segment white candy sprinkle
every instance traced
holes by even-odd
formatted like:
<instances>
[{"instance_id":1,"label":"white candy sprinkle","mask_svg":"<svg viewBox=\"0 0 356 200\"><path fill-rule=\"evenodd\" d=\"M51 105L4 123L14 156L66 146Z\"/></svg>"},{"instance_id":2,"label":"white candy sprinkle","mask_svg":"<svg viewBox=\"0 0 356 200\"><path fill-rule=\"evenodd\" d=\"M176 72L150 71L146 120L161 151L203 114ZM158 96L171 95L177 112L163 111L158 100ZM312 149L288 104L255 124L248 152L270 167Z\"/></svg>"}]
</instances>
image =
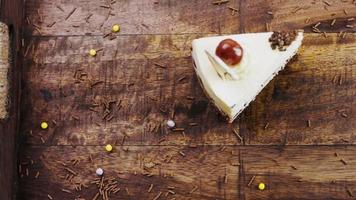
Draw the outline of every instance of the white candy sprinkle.
<instances>
[{"instance_id":1,"label":"white candy sprinkle","mask_svg":"<svg viewBox=\"0 0 356 200\"><path fill-rule=\"evenodd\" d=\"M167 121L167 125L170 129L171 128L175 127L175 122L173 120L169 120Z\"/></svg>"},{"instance_id":2,"label":"white candy sprinkle","mask_svg":"<svg viewBox=\"0 0 356 200\"><path fill-rule=\"evenodd\" d=\"M102 168L98 168L96 169L96 173L98 176L102 176L104 172Z\"/></svg>"}]
</instances>

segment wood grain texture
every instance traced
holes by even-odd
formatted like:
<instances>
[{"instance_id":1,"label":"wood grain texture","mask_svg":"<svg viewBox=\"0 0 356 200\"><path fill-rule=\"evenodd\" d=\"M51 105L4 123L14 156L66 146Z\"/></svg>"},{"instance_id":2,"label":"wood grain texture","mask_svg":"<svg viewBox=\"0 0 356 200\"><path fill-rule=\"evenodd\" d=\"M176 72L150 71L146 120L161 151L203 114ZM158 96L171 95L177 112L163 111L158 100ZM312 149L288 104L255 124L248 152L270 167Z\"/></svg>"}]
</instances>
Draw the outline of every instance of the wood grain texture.
<instances>
[{"instance_id":1,"label":"wood grain texture","mask_svg":"<svg viewBox=\"0 0 356 200\"><path fill-rule=\"evenodd\" d=\"M244 147L240 150L241 162L243 185L241 189L241 199L355 199L346 191L349 190L354 196L356 189L356 180L352 173L355 169L355 146L291 146L281 147L261 146L259 147ZM256 191L256 187L261 182L266 183L266 190L262 191ZM247 186L253 176L256 176L250 187ZM346 164L340 161L342 159Z\"/></svg>"},{"instance_id":2,"label":"wood grain texture","mask_svg":"<svg viewBox=\"0 0 356 200\"><path fill-rule=\"evenodd\" d=\"M309 0L299 1L287 0L283 1L275 0L272 1L268 0L255 0L253 1L245 1L242 5L242 18L241 25L244 32L257 32L266 31L266 23L268 24L269 30L286 30L303 29L308 32L312 32L312 27L319 22L322 23L316 27L322 32L338 32L340 31L355 32L355 25L355 21L347 21L347 19L352 18L356 16L356 8L352 0L345 1L335 0L328 0L329 6L323 1ZM354 26L354 28L346 28L347 24ZM331 26L332 19L336 19L336 22Z\"/></svg>"},{"instance_id":3,"label":"wood grain texture","mask_svg":"<svg viewBox=\"0 0 356 200\"><path fill-rule=\"evenodd\" d=\"M217 33L222 32L227 33L231 33L239 31L239 15L232 15L226 4L218 6L214 5L210 2L199 0L188 1L154 0L140 1L142 0L126 1L118 1L110 6L112 9L105 8L110 4L103 1L77 0L73 1L69 0L59 2L47 0L31 0L26 3L26 15L34 26L27 26L27 32L33 35L82 35L86 34L97 35L102 35L111 30L112 24L118 24L122 25L121 34L164 34L172 33L176 34L187 33ZM239 0L236 0L230 4L239 9ZM72 9L76 9L74 13L65 21ZM51 27L47 27L54 22L57 22ZM37 25L40 31L34 30ZM87 21L84 19L92 15ZM113 14L109 16L109 12Z\"/></svg>"},{"instance_id":4,"label":"wood grain texture","mask_svg":"<svg viewBox=\"0 0 356 200\"><path fill-rule=\"evenodd\" d=\"M104 152L104 147L98 146L84 146L33 147L27 146L24 150L29 153L24 153L20 161L22 168L20 175L22 181L21 186L20 198L35 199L44 199L49 194L55 199L73 199L79 195L86 199L92 199L98 190L90 181L97 178L95 171L97 167L104 168L104 178L116 178L118 187L122 189L116 194L110 194L112 199L153 199L158 193L162 191L162 199L169 199L173 198L180 199L238 199L238 154L233 147L203 146L193 148L181 146L152 147L127 146L128 149L115 148L113 153L108 154ZM71 170L77 174L70 180L65 179L66 175L70 173L66 168ZM80 183L89 187L76 192L75 186ZM72 195L62 191L61 189L72 191ZM169 190L175 193L166 195ZM72 164L74 160L79 160L76 164ZM152 183L153 189L148 192ZM89 157L90 153L93 163Z\"/></svg>"},{"instance_id":5,"label":"wood grain texture","mask_svg":"<svg viewBox=\"0 0 356 200\"><path fill-rule=\"evenodd\" d=\"M129 150L116 149L110 154L105 153L102 147L63 146L53 147L27 147L21 161L22 165L20 194L31 199L45 198L49 194L56 199L71 198L78 195L89 200L97 193L97 188L89 183L96 178L94 172L97 167L103 167L106 178L115 178L121 190L117 195L112 195L111 198L130 199L152 199L161 191L163 200L168 198L164 196L171 186L176 194L168 197L183 199L285 199L291 198L306 199L324 199L328 197L335 199L352 199L347 191L355 192L356 185L355 178L352 174L355 169L355 147L349 146L290 146L280 147L262 146L230 147L208 146L201 146L193 148L179 146L149 147L127 146ZM70 173L63 168L67 167L77 173L71 181L65 179L65 176ZM75 191L75 186L81 183L89 187L79 191ZM267 187L264 191L259 191L256 187L261 182L265 183ZM198 189L190 195L190 191L197 185ZM153 187L151 193L147 192L152 183ZM70 190L71 194L61 191L61 189ZM225 180L225 168L227 173L227 184ZM73 160L79 160L77 164L73 164ZM179 151L184 152L185 156L180 155ZM254 180L250 183L252 176L255 176ZM91 155L93 162L90 161L89 154ZM29 176L25 175L28 168ZM36 178L37 172L41 173ZM339 160L345 160L346 164ZM125 191L127 187L129 194Z\"/></svg>"},{"instance_id":6,"label":"wood grain texture","mask_svg":"<svg viewBox=\"0 0 356 200\"><path fill-rule=\"evenodd\" d=\"M8 77L6 77L8 82L11 93L8 98L7 110L8 114L7 118L0 120L0 199L5 200L16 199L16 189L15 184L17 181L15 169L15 165L17 157L17 146L16 141L19 128L19 110L20 105L19 101L20 91L22 59L21 55L22 45L21 47L22 30L23 2L20 0L13 0L11 1L0 1L0 21L9 25L9 32L10 38L8 42L10 47L9 51L10 59L9 57L10 68L7 73Z\"/></svg>"}]
</instances>

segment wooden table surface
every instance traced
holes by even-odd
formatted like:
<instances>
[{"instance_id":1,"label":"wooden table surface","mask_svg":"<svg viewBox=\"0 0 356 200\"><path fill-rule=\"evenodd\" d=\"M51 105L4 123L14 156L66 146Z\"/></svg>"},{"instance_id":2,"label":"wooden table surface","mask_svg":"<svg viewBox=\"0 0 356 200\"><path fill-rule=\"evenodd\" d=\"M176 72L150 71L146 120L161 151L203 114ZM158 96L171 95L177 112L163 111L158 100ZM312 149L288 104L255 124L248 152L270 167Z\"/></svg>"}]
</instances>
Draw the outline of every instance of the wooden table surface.
<instances>
[{"instance_id":1,"label":"wooden table surface","mask_svg":"<svg viewBox=\"0 0 356 200\"><path fill-rule=\"evenodd\" d=\"M111 182L121 191L109 194L110 199L302 199L356 199L356 193L356 79L356 19L356 3L351 0L298 1L290 0L231 0L220 5L208 0L115 0L111 2L100 0L26 0L25 5L25 39L21 105L21 130L22 142L17 169L19 176L18 199L93 199L98 192L96 167L104 168L104 184ZM226 123L203 93L193 69L191 50L191 41L196 38L212 35L266 31L271 30L282 30L305 29L305 38L297 57L260 93L255 101L231 124ZM113 24L121 24L120 33L105 37ZM173 117L179 130L168 130L164 122ZM114 150L111 154L104 152L104 146L109 143L114 145ZM95 58L87 56L90 48L100 50ZM48 130L41 130L39 124L44 120L49 122ZM256 188L261 181L267 185L263 192ZM322 33L312 33L314 25ZM243 138L237 137L233 129Z\"/></svg>"}]
</instances>

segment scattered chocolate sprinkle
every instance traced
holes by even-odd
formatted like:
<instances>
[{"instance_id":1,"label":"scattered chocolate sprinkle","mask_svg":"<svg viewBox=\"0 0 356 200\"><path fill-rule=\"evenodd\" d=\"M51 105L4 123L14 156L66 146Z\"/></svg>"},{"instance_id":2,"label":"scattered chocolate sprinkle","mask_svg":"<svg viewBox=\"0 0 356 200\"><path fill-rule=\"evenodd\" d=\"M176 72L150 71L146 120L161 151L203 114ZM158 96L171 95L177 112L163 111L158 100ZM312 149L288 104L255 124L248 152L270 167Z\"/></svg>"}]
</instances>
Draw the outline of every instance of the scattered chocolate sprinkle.
<instances>
[{"instance_id":1,"label":"scattered chocolate sprinkle","mask_svg":"<svg viewBox=\"0 0 356 200\"><path fill-rule=\"evenodd\" d=\"M39 17L39 22L42 23L43 22L43 18L39 11L39 9L37 9L37 14Z\"/></svg>"},{"instance_id":2,"label":"scattered chocolate sprinkle","mask_svg":"<svg viewBox=\"0 0 356 200\"><path fill-rule=\"evenodd\" d=\"M184 76L180 78L179 77L178 82L184 81L182 80L186 79L186 76Z\"/></svg>"},{"instance_id":3,"label":"scattered chocolate sprinkle","mask_svg":"<svg viewBox=\"0 0 356 200\"><path fill-rule=\"evenodd\" d=\"M64 168L64 169L74 175L77 175L77 173L69 168L68 167Z\"/></svg>"},{"instance_id":4,"label":"scattered chocolate sprinkle","mask_svg":"<svg viewBox=\"0 0 356 200\"><path fill-rule=\"evenodd\" d=\"M56 23L57 22L52 22L52 23L47 25L47 27L53 27Z\"/></svg>"},{"instance_id":5,"label":"scattered chocolate sprinkle","mask_svg":"<svg viewBox=\"0 0 356 200\"><path fill-rule=\"evenodd\" d=\"M312 31L316 33L321 33L321 32L318 28L312 27Z\"/></svg>"},{"instance_id":6,"label":"scattered chocolate sprinkle","mask_svg":"<svg viewBox=\"0 0 356 200\"><path fill-rule=\"evenodd\" d=\"M307 24L310 22L310 18L307 18L305 21L306 25Z\"/></svg>"},{"instance_id":7,"label":"scattered chocolate sprinkle","mask_svg":"<svg viewBox=\"0 0 356 200\"><path fill-rule=\"evenodd\" d=\"M290 166L293 170L297 170L298 169L294 166L292 165Z\"/></svg>"},{"instance_id":8,"label":"scattered chocolate sprinkle","mask_svg":"<svg viewBox=\"0 0 356 200\"><path fill-rule=\"evenodd\" d=\"M343 31L340 31L337 36L339 37L343 37L342 36ZM335 74L335 76L336 76L336 75Z\"/></svg>"},{"instance_id":9,"label":"scattered chocolate sprinkle","mask_svg":"<svg viewBox=\"0 0 356 200\"><path fill-rule=\"evenodd\" d=\"M340 155L336 152L334 153L335 157L338 157Z\"/></svg>"},{"instance_id":10,"label":"scattered chocolate sprinkle","mask_svg":"<svg viewBox=\"0 0 356 200\"><path fill-rule=\"evenodd\" d=\"M28 18L30 17L26 17L26 20L29 25L31 25L32 24L30 19Z\"/></svg>"},{"instance_id":11,"label":"scattered chocolate sprinkle","mask_svg":"<svg viewBox=\"0 0 356 200\"><path fill-rule=\"evenodd\" d=\"M117 36L115 35L110 35L109 40L113 40L117 38Z\"/></svg>"},{"instance_id":12,"label":"scattered chocolate sprinkle","mask_svg":"<svg viewBox=\"0 0 356 200\"><path fill-rule=\"evenodd\" d=\"M299 6L298 6L291 12L294 14L303 8Z\"/></svg>"},{"instance_id":13,"label":"scattered chocolate sprinkle","mask_svg":"<svg viewBox=\"0 0 356 200\"><path fill-rule=\"evenodd\" d=\"M269 23L266 22L265 24L266 30L267 32L271 30L270 29Z\"/></svg>"},{"instance_id":14,"label":"scattered chocolate sprinkle","mask_svg":"<svg viewBox=\"0 0 356 200\"><path fill-rule=\"evenodd\" d=\"M264 131L265 130L269 127L269 123L267 122L264 127Z\"/></svg>"},{"instance_id":15,"label":"scattered chocolate sprinkle","mask_svg":"<svg viewBox=\"0 0 356 200\"><path fill-rule=\"evenodd\" d=\"M100 7L104 8L109 9L112 7L110 6L104 5L100 5Z\"/></svg>"},{"instance_id":16,"label":"scattered chocolate sprinkle","mask_svg":"<svg viewBox=\"0 0 356 200\"><path fill-rule=\"evenodd\" d=\"M148 194L149 193L151 192L153 188L153 184L151 184L148 190Z\"/></svg>"},{"instance_id":17,"label":"scattered chocolate sprinkle","mask_svg":"<svg viewBox=\"0 0 356 200\"><path fill-rule=\"evenodd\" d=\"M41 35L42 33L40 29L37 25L33 24L33 26L34 26L36 31Z\"/></svg>"},{"instance_id":18,"label":"scattered chocolate sprinkle","mask_svg":"<svg viewBox=\"0 0 356 200\"><path fill-rule=\"evenodd\" d=\"M342 114L341 112L341 116L345 118L348 118L348 115L347 114L343 112Z\"/></svg>"},{"instance_id":19,"label":"scattered chocolate sprinkle","mask_svg":"<svg viewBox=\"0 0 356 200\"><path fill-rule=\"evenodd\" d=\"M185 157L185 153L181 151L179 151L179 154L183 156L184 157Z\"/></svg>"},{"instance_id":20,"label":"scattered chocolate sprinkle","mask_svg":"<svg viewBox=\"0 0 356 200\"><path fill-rule=\"evenodd\" d=\"M70 116L75 120L79 121L80 120L79 117L72 115Z\"/></svg>"},{"instance_id":21,"label":"scattered chocolate sprinkle","mask_svg":"<svg viewBox=\"0 0 356 200\"><path fill-rule=\"evenodd\" d=\"M93 198L92 200L97 200L100 194L99 192L97 193L96 194Z\"/></svg>"},{"instance_id":22,"label":"scattered chocolate sprinkle","mask_svg":"<svg viewBox=\"0 0 356 200\"><path fill-rule=\"evenodd\" d=\"M228 8L233 11L238 12L239 12L239 9L229 6Z\"/></svg>"},{"instance_id":23,"label":"scattered chocolate sprinkle","mask_svg":"<svg viewBox=\"0 0 356 200\"><path fill-rule=\"evenodd\" d=\"M228 1L230 0L218 0L211 3L215 5L220 5L226 3L230 2Z\"/></svg>"},{"instance_id":24,"label":"scattered chocolate sprinkle","mask_svg":"<svg viewBox=\"0 0 356 200\"><path fill-rule=\"evenodd\" d=\"M340 163L341 162L345 165L347 165L347 163L344 159L340 159Z\"/></svg>"},{"instance_id":25,"label":"scattered chocolate sprinkle","mask_svg":"<svg viewBox=\"0 0 356 200\"><path fill-rule=\"evenodd\" d=\"M65 189L61 189L62 192L63 190L63 192L71 194L72 192L69 190Z\"/></svg>"},{"instance_id":26,"label":"scattered chocolate sprinkle","mask_svg":"<svg viewBox=\"0 0 356 200\"><path fill-rule=\"evenodd\" d=\"M307 120L307 127L311 127L311 121L309 120Z\"/></svg>"},{"instance_id":27,"label":"scattered chocolate sprinkle","mask_svg":"<svg viewBox=\"0 0 356 200\"><path fill-rule=\"evenodd\" d=\"M166 140L166 138L164 137L162 138L158 141L158 144Z\"/></svg>"},{"instance_id":28,"label":"scattered chocolate sprinkle","mask_svg":"<svg viewBox=\"0 0 356 200\"><path fill-rule=\"evenodd\" d=\"M85 20L88 24L88 21L93 15L94 14L89 14L85 19Z\"/></svg>"},{"instance_id":29,"label":"scattered chocolate sprinkle","mask_svg":"<svg viewBox=\"0 0 356 200\"><path fill-rule=\"evenodd\" d=\"M69 13L65 19L65 20L69 19L76 10L78 8L73 8L71 12Z\"/></svg>"},{"instance_id":30,"label":"scattered chocolate sprinkle","mask_svg":"<svg viewBox=\"0 0 356 200\"><path fill-rule=\"evenodd\" d=\"M40 174L40 172L38 171L35 176L36 180L39 176Z\"/></svg>"},{"instance_id":31,"label":"scattered chocolate sprinkle","mask_svg":"<svg viewBox=\"0 0 356 200\"><path fill-rule=\"evenodd\" d=\"M170 194L175 195L176 193L172 190L168 190L168 193L166 194Z\"/></svg>"},{"instance_id":32,"label":"scattered chocolate sprinkle","mask_svg":"<svg viewBox=\"0 0 356 200\"><path fill-rule=\"evenodd\" d=\"M193 194L198 188L199 187L195 186L194 187L189 193L189 194Z\"/></svg>"},{"instance_id":33,"label":"scattered chocolate sprinkle","mask_svg":"<svg viewBox=\"0 0 356 200\"><path fill-rule=\"evenodd\" d=\"M158 200L162 194L162 192L157 193L159 194L152 200Z\"/></svg>"},{"instance_id":34,"label":"scattered chocolate sprinkle","mask_svg":"<svg viewBox=\"0 0 356 200\"><path fill-rule=\"evenodd\" d=\"M333 19L330 25L330 26L334 26L334 25L336 21L336 19Z\"/></svg>"},{"instance_id":35,"label":"scattered chocolate sprinkle","mask_svg":"<svg viewBox=\"0 0 356 200\"><path fill-rule=\"evenodd\" d=\"M58 5L56 5L57 8L63 12L64 12L63 8Z\"/></svg>"},{"instance_id":36,"label":"scattered chocolate sprinkle","mask_svg":"<svg viewBox=\"0 0 356 200\"><path fill-rule=\"evenodd\" d=\"M354 197L352 191L348 188L346 188L346 190L347 192L350 197Z\"/></svg>"},{"instance_id":37,"label":"scattered chocolate sprinkle","mask_svg":"<svg viewBox=\"0 0 356 200\"><path fill-rule=\"evenodd\" d=\"M327 37L326 32L324 30L323 35L326 39Z\"/></svg>"},{"instance_id":38,"label":"scattered chocolate sprinkle","mask_svg":"<svg viewBox=\"0 0 356 200\"><path fill-rule=\"evenodd\" d=\"M242 143L243 139L235 128L234 130L233 128L233 132L236 136Z\"/></svg>"},{"instance_id":39,"label":"scattered chocolate sprinkle","mask_svg":"<svg viewBox=\"0 0 356 200\"><path fill-rule=\"evenodd\" d=\"M343 10L343 11L345 15L348 15L348 13L346 9Z\"/></svg>"},{"instance_id":40,"label":"scattered chocolate sprinkle","mask_svg":"<svg viewBox=\"0 0 356 200\"><path fill-rule=\"evenodd\" d=\"M195 98L196 97L189 96L185 97L189 100L194 100Z\"/></svg>"},{"instance_id":41,"label":"scattered chocolate sprinkle","mask_svg":"<svg viewBox=\"0 0 356 200\"><path fill-rule=\"evenodd\" d=\"M341 81L343 81L342 76L343 75L340 75L339 80L339 85L342 85L343 82ZM345 31L344 34L346 33ZM344 37L344 36L343 35L343 37Z\"/></svg>"},{"instance_id":42,"label":"scattered chocolate sprinkle","mask_svg":"<svg viewBox=\"0 0 356 200\"><path fill-rule=\"evenodd\" d=\"M227 169L225 167L225 171L224 182L226 185L228 182L228 178Z\"/></svg>"},{"instance_id":43,"label":"scattered chocolate sprinkle","mask_svg":"<svg viewBox=\"0 0 356 200\"><path fill-rule=\"evenodd\" d=\"M252 177L247 185L249 188L253 182L255 178L255 175L253 176Z\"/></svg>"},{"instance_id":44,"label":"scattered chocolate sprinkle","mask_svg":"<svg viewBox=\"0 0 356 200\"><path fill-rule=\"evenodd\" d=\"M345 38L347 33L348 32L344 32L342 36L342 38ZM342 83L338 84L341 85L341 84Z\"/></svg>"},{"instance_id":45,"label":"scattered chocolate sprinkle","mask_svg":"<svg viewBox=\"0 0 356 200\"><path fill-rule=\"evenodd\" d=\"M105 82L103 81L96 81L90 85L90 88L92 88L97 85Z\"/></svg>"},{"instance_id":46,"label":"scattered chocolate sprinkle","mask_svg":"<svg viewBox=\"0 0 356 200\"><path fill-rule=\"evenodd\" d=\"M321 22L319 22L317 23L312 27L317 28L321 23Z\"/></svg>"},{"instance_id":47,"label":"scattered chocolate sprinkle","mask_svg":"<svg viewBox=\"0 0 356 200\"><path fill-rule=\"evenodd\" d=\"M331 6L332 4L331 3L325 0L323 1L326 5Z\"/></svg>"},{"instance_id":48,"label":"scattered chocolate sprinkle","mask_svg":"<svg viewBox=\"0 0 356 200\"><path fill-rule=\"evenodd\" d=\"M186 129L182 128L175 128L171 130L175 131L184 131Z\"/></svg>"},{"instance_id":49,"label":"scattered chocolate sprinkle","mask_svg":"<svg viewBox=\"0 0 356 200\"><path fill-rule=\"evenodd\" d=\"M154 65L155 65L162 68L167 68L167 67L159 63L155 62Z\"/></svg>"}]
</instances>

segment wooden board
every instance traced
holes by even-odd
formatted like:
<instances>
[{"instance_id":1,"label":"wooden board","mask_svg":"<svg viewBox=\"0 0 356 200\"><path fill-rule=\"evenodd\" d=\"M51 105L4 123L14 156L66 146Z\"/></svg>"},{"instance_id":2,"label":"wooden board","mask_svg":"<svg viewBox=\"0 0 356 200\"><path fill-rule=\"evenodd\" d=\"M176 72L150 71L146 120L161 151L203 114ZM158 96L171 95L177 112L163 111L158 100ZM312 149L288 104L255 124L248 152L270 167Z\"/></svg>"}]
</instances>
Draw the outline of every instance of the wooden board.
<instances>
[{"instance_id":1,"label":"wooden board","mask_svg":"<svg viewBox=\"0 0 356 200\"><path fill-rule=\"evenodd\" d=\"M120 192L110 197L114 198L127 199L152 199L161 191L163 200L168 198L164 196L172 186L175 194L169 194L169 198L186 199L285 199L289 198L312 199L323 199L328 196L337 199L351 199L348 189L353 194L355 193L356 181L353 175L356 149L352 146L347 147L319 146L289 146L281 147L261 146L257 147L251 146L240 147L232 146L223 148L216 146L201 146L193 148L179 146L149 147L129 146L127 150L117 149L111 154L102 153L102 147L77 146L77 147L65 146L55 147L29 147L21 159L22 166L21 177L21 194L31 199L46 198L49 193L54 199L74 198L79 195L84 198L91 199L96 193L98 189L89 182L96 178L93 171L98 167L104 167L105 178L114 178L119 181ZM77 173L71 181L64 178L70 173L64 169L68 168ZM267 185L266 191L258 191L257 186L261 181ZM84 183L88 188L76 191L75 186ZM147 191L153 183L152 192ZM63 192L62 189L71 191L71 193ZM195 187L199 187L196 191L191 193ZM79 160L77 164L73 164L75 160ZM184 157L178 152L184 152ZM125 191L128 187L129 194ZM91 163L89 153L93 161ZM25 174L28 169L28 176Z\"/></svg>"},{"instance_id":2,"label":"wooden board","mask_svg":"<svg viewBox=\"0 0 356 200\"><path fill-rule=\"evenodd\" d=\"M19 128L19 111L20 104L19 104L21 72L22 62L21 51L22 47L21 43L22 31L23 3L19 0L14 0L10 1L0 1L0 18L1 22L6 23L9 27L9 52L10 56L9 59L10 67L8 70L6 80L11 92L8 97L7 108L6 107L8 113L6 117L0 120L0 199L5 200L14 199L16 194L16 190L17 176L16 171L17 153L16 149L17 145L17 140Z\"/></svg>"},{"instance_id":3,"label":"wooden board","mask_svg":"<svg viewBox=\"0 0 356 200\"><path fill-rule=\"evenodd\" d=\"M279 147L261 146L259 147L247 147L241 150L241 162L243 178L242 199L337 199L354 199L353 195L355 194L356 180L351 171L355 170L355 158L354 154L355 148L352 146L293 146ZM266 183L268 189L262 192L255 189L260 181ZM254 175L256 177L250 187L246 186Z\"/></svg>"},{"instance_id":4,"label":"wooden board","mask_svg":"<svg viewBox=\"0 0 356 200\"><path fill-rule=\"evenodd\" d=\"M352 1L319 1L313 0L295 1L291 0L279 1L255 0L253 1L248 1L243 4L242 11L243 24L241 25L246 32L253 32L266 31L266 22L269 30L276 30L287 29L291 30L296 29L303 29L311 32L313 27L319 22L321 23L317 27L322 32L337 32L342 31L355 32L355 28L346 28L347 24L355 26L355 21L347 21L356 15L355 5L352 4ZM331 25L334 18L337 20Z\"/></svg>"},{"instance_id":5,"label":"wooden board","mask_svg":"<svg viewBox=\"0 0 356 200\"><path fill-rule=\"evenodd\" d=\"M20 186L22 192L20 198L47 198L48 194L55 199L71 199L79 195L86 199L92 199L99 189L90 182L96 179L95 172L96 167L102 167L106 178L115 178L121 190L116 194L112 194L111 198L130 199L153 199L162 191L162 199L174 198L181 199L238 199L238 173L239 155L233 146L222 148L218 146L202 146L194 148L181 146L164 146L160 147L126 146L128 149L115 148L113 153L109 154L103 153L103 147L97 146L80 146L76 147L66 146L58 146L56 147L30 147L26 149L29 154L25 154L20 162L22 182ZM68 181L65 177L69 173L66 168L76 172L75 176ZM81 183L89 187L78 191L74 188ZM62 189L70 190L71 194L62 191ZM153 189L149 190L152 183ZM38 188L39 184L44 187ZM79 160L75 165L75 160Z\"/></svg>"},{"instance_id":6,"label":"wooden board","mask_svg":"<svg viewBox=\"0 0 356 200\"><path fill-rule=\"evenodd\" d=\"M102 35L106 33L110 30L112 25L118 23L123 25L121 31L122 34L149 34L176 33L182 34L195 33L233 33L239 31L239 15L231 15L226 6L216 7L205 1L198 0L190 1L174 1L168 0L160 1L157 5L156 0L139 1L141 0L127 1L118 1L111 5L112 9L112 15L109 14L110 9L106 8L109 4L104 1L68 0L59 2L47 0L42 0L40 4L35 0L30 0L26 5L26 12L31 24L27 28L28 33L32 32L33 35L81 35L85 34L94 35ZM239 8L239 0L236 0L231 6ZM72 10L76 9L74 13L67 19ZM51 27L47 27L54 22L57 22ZM38 27L39 31L34 29Z\"/></svg>"},{"instance_id":7,"label":"wooden board","mask_svg":"<svg viewBox=\"0 0 356 200\"><path fill-rule=\"evenodd\" d=\"M353 174L355 161L354 134L356 130L355 99L356 34L354 28L347 28L346 24L355 26L356 6L352 1L305 1L297 3L293 1L236 1L215 5L211 1L135 0L130 1L116 0L109 15L108 2L83 0L67 1L31 0L26 2L26 34L24 55L23 84L21 110L23 142L20 152L21 177L19 198L42 199L51 197L55 199L73 199L79 195L86 199L92 199L99 189L89 182L96 178L95 169L100 166L104 169L106 178L115 177L121 190L116 195L112 194L110 199L153 199L162 192L158 199L286 199L290 198L313 199L350 199L356 191ZM287 29L304 28L305 39L297 57L259 94L257 98L238 118L233 124L227 124L203 93L195 75L190 54L191 41L196 38L213 35L261 31L266 31L266 21L270 29ZM72 182L88 183L88 187L75 192L74 184L62 176L71 173L65 167L74 170L76 174ZM112 38L104 37L116 23L121 25L121 32ZM178 131L169 130L164 123L172 117L177 124ZM106 143L114 144L114 153L108 154L103 150ZM321 20L319 27L324 34L311 33L314 25ZM91 48L100 50L95 58L87 56ZM40 130L40 121L49 121L49 129ZM110 115L105 116L103 102L109 102ZM261 192L256 187L259 182L266 183L267 189ZM331 27L330 22L336 18L336 23ZM145 162L149 167L150 175L145 168ZM339 31L348 31L345 37ZM152 192L146 192L152 183ZM169 189L176 193L166 195ZM239 11L233 14L230 7ZM248 184L254 175L256 179ZM346 165L339 160L344 158ZM234 128L240 136L233 133Z\"/></svg>"}]
</instances>

